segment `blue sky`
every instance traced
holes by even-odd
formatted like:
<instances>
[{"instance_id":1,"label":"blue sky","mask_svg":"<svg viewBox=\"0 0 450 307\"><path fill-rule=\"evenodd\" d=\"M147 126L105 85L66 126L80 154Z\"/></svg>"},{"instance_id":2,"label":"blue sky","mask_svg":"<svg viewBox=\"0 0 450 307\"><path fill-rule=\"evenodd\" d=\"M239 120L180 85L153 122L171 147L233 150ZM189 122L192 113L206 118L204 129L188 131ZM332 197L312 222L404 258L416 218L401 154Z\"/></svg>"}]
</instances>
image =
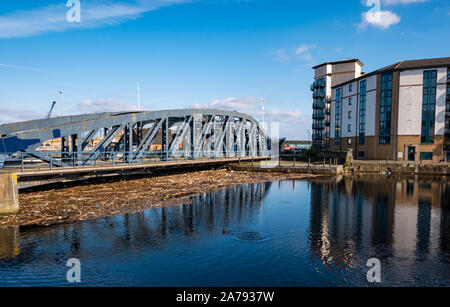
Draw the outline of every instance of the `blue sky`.
<instances>
[{"instance_id":1,"label":"blue sky","mask_svg":"<svg viewBox=\"0 0 450 307\"><path fill-rule=\"evenodd\" d=\"M115 1L81 0L81 23L68 23L66 0L37 1L30 0L2 1L0 12L0 123L32 119L45 116L53 99L59 101L59 90L64 92L64 115L71 114L106 111L131 110L136 108L136 81L140 81L143 108L149 110L194 107L210 107L248 112L260 120L259 97L264 96L267 119L280 122L281 135L298 139L306 139L311 123L311 93L309 89L313 76L312 66L322 62L346 58L360 58L365 64L364 71L368 72L401 60L450 56L450 5L448 0L381 0L380 9L372 16L366 0L341 1L293 0L157 0ZM54 114L59 115L59 107Z\"/></svg>"}]
</instances>

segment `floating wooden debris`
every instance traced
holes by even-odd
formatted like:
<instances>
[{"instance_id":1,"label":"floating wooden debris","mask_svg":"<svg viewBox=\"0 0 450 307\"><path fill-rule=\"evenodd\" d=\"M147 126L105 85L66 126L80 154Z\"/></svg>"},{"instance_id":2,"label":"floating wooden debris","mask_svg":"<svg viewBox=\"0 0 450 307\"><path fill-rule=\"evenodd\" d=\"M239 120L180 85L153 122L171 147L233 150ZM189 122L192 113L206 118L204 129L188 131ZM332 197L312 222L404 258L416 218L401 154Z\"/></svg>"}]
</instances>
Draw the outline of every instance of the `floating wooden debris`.
<instances>
[{"instance_id":1,"label":"floating wooden debris","mask_svg":"<svg viewBox=\"0 0 450 307\"><path fill-rule=\"evenodd\" d=\"M134 179L126 181L119 181L93 184L89 185L74 185L66 188L20 194L20 212L12 216L0 216L0 226L21 225L25 226L38 225L46 226L56 224L73 222L110 216L120 213L126 213L139 212L147 209L164 206L175 206L185 203L192 203L187 198L198 193L204 193L230 185L281 180L285 179L311 177L311 175L246 172L219 170L212 170L165 176Z\"/></svg>"}]
</instances>

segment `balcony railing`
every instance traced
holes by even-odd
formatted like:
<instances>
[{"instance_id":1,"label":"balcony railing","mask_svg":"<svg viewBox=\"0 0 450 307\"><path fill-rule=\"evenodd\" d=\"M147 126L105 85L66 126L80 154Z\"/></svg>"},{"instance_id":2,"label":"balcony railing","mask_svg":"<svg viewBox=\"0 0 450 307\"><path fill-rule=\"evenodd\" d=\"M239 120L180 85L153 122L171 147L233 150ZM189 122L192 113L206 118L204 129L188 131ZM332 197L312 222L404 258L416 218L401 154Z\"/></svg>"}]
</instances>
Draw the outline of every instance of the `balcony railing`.
<instances>
[{"instance_id":1,"label":"balcony railing","mask_svg":"<svg viewBox=\"0 0 450 307\"><path fill-rule=\"evenodd\" d=\"M312 137L313 140L322 140L324 139L324 135L322 134L313 134Z\"/></svg>"},{"instance_id":2,"label":"balcony railing","mask_svg":"<svg viewBox=\"0 0 450 307\"><path fill-rule=\"evenodd\" d=\"M312 90L317 88L321 88L325 87L325 81L318 79L320 80L315 81L312 85L311 88Z\"/></svg>"},{"instance_id":3,"label":"balcony railing","mask_svg":"<svg viewBox=\"0 0 450 307\"><path fill-rule=\"evenodd\" d=\"M313 129L317 130L321 130L325 128L325 124L323 123L313 123L312 128L313 126Z\"/></svg>"},{"instance_id":4,"label":"balcony railing","mask_svg":"<svg viewBox=\"0 0 450 307\"><path fill-rule=\"evenodd\" d=\"M324 119L325 117L325 112L321 111L322 112L313 112L313 119Z\"/></svg>"},{"instance_id":5,"label":"balcony railing","mask_svg":"<svg viewBox=\"0 0 450 307\"><path fill-rule=\"evenodd\" d=\"M321 109L325 108L325 102L323 101L315 101L313 104L313 109Z\"/></svg>"},{"instance_id":6,"label":"balcony railing","mask_svg":"<svg viewBox=\"0 0 450 307\"><path fill-rule=\"evenodd\" d=\"M319 99L323 98L322 99L326 97L324 96L326 96L324 91L317 91L317 90L313 92L312 97L315 99Z\"/></svg>"}]
</instances>

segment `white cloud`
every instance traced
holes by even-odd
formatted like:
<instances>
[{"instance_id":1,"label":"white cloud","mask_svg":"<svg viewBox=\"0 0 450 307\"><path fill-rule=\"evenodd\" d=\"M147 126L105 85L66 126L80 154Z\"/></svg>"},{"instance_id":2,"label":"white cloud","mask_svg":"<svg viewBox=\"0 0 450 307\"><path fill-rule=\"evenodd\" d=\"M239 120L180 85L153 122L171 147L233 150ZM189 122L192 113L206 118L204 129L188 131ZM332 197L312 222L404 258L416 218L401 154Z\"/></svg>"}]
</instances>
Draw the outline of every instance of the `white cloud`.
<instances>
[{"instance_id":1,"label":"white cloud","mask_svg":"<svg viewBox=\"0 0 450 307\"><path fill-rule=\"evenodd\" d=\"M45 73L56 74L56 72L49 71L40 69L27 67L19 66L4 64L0 64L0 67L3 67L12 69L21 70L37 72L41 72Z\"/></svg>"},{"instance_id":2,"label":"white cloud","mask_svg":"<svg viewBox=\"0 0 450 307\"><path fill-rule=\"evenodd\" d=\"M25 110L10 108L0 107L0 124L2 124L18 122L37 119L43 118L46 116L42 113L33 111Z\"/></svg>"},{"instance_id":3,"label":"white cloud","mask_svg":"<svg viewBox=\"0 0 450 307\"><path fill-rule=\"evenodd\" d=\"M405 4L417 3L429 1L427 0L383 0L383 4L387 5Z\"/></svg>"},{"instance_id":4,"label":"white cloud","mask_svg":"<svg viewBox=\"0 0 450 307\"><path fill-rule=\"evenodd\" d=\"M303 45L297 48L296 53L298 55L303 54L308 51L312 49L316 48L317 45L315 44L311 45Z\"/></svg>"},{"instance_id":5,"label":"white cloud","mask_svg":"<svg viewBox=\"0 0 450 307\"><path fill-rule=\"evenodd\" d=\"M146 12L156 10L161 7L179 3L187 2L190 0L140 0L133 3L129 3L122 1L112 1L114 0L102 1L97 0L88 2L83 0L81 3L81 14L82 18L80 23L69 23L66 18L66 14L69 9L64 2L58 5L52 5L26 11L16 11L0 17L0 38L4 38L25 37L34 36L49 32L63 32L72 29L82 29L100 27L106 25L113 25L141 17Z\"/></svg>"},{"instance_id":6,"label":"white cloud","mask_svg":"<svg viewBox=\"0 0 450 307\"><path fill-rule=\"evenodd\" d=\"M363 20L360 26L363 29L370 25L376 27L383 29L387 29L391 26L399 23L401 19L397 14L389 11L370 11L362 14L362 18Z\"/></svg>"},{"instance_id":7,"label":"white cloud","mask_svg":"<svg viewBox=\"0 0 450 307\"><path fill-rule=\"evenodd\" d=\"M291 57L288 54L286 49L279 49L275 52L276 54L275 58L274 60L278 62L284 62L288 61Z\"/></svg>"},{"instance_id":8,"label":"white cloud","mask_svg":"<svg viewBox=\"0 0 450 307\"><path fill-rule=\"evenodd\" d=\"M302 45L296 49L296 54L300 59L304 61L311 62L313 61L313 56L307 51L309 51L316 48L317 46L317 44L314 44L310 45Z\"/></svg>"},{"instance_id":9,"label":"white cloud","mask_svg":"<svg viewBox=\"0 0 450 307\"><path fill-rule=\"evenodd\" d=\"M81 102L77 103L77 107L80 112L83 113L110 112L134 111L138 109L136 105L132 105L120 102L114 99L110 98L104 98L106 99L90 100L88 99Z\"/></svg>"},{"instance_id":10,"label":"white cloud","mask_svg":"<svg viewBox=\"0 0 450 307\"><path fill-rule=\"evenodd\" d=\"M269 120L273 122L293 123L297 122L301 122L305 121L305 117L304 117L303 113L298 110L280 110L274 109L276 110L271 110L265 111L265 117Z\"/></svg>"},{"instance_id":11,"label":"white cloud","mask_svg":"<svg viewBox=\"0 0 450 307\"><path fill-rule=\"evenodd\" d=\"M197 108L202 108L219 109L235 111L243 112L257 109L260 100L256 98L246 97L248 98L239 98L232 97L224 99L217 99L208 104L195 104L190 107Z\"/></svg>"}]
</instances>

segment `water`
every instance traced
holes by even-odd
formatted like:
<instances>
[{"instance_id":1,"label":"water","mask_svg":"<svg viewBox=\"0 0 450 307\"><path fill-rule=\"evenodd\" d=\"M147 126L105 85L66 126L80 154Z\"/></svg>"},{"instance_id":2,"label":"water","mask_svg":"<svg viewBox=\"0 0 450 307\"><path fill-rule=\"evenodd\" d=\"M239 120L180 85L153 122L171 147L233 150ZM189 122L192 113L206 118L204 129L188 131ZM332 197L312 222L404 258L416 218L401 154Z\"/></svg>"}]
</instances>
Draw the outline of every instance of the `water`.
<instances>
[{"instance_id":1,"label":"water","mask_svg":"<svg viewBox=\"0 0 450 307\"><path fill-rule=\"evenodd\" d=\"M66 263L69 258L78 258L81 262L81 286L367 286L367 260L374 257L381 261L381 286L450 286L450 215L449 211L450 185L445 178L434 179L370 177L361 179L341 178L332 179L291 180L279 182L241 185L194 197L193 203L175 207L153 209L140 213L117 216L67 225L28 230L11 227L0 229L0 286L74 286L66 281Z\"/></svg>"}]
</instances>

